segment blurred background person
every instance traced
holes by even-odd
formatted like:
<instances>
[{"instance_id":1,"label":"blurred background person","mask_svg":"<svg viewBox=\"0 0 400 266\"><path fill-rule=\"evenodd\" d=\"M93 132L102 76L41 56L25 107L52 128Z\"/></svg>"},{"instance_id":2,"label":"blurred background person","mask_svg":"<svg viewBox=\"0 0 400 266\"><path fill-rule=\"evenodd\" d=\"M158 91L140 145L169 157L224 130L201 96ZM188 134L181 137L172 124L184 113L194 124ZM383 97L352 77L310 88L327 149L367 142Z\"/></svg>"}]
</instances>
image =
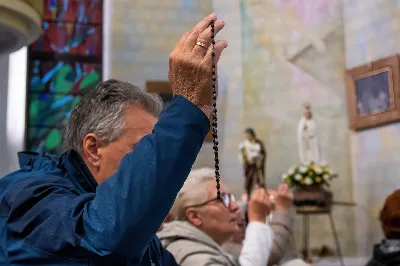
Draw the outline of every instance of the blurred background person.
<instances>
[{"instance_id":1,"label":"blurred background person","mask_svg":"<svg viewBox=\"0 0 400 266\"><path fill-rule=\"evenodd\" d=\"M268 189L268 194L275 198L275 204L270 216L268 219L272 230L274 234L273 242L268 263L269 266L276 265L290 265L297 266L308 265L303 260L298 259L294 245L293 229L295 214L292 208L293 204L293 194L287 185L288 184L281 184L276 191ZM234 234L232 238L228 242L224 244L223 249L232 255L237 258L241 252L242 246L242 242L244 238L244 233L246 229L246 218L247 202L241 201L238 205L240 209L240 213L238 223L240 230Z\"/></svg>"},{"instance_id":2,"label":"blurred background person","mask_svg":"<svg viewBox=\"0 0 400 266\"><path fill-rule=\"evenodd\" d=\"M382 228L384 233L385 239L382 240L382 242L374 246L373 253L373 257L366 266L396 266L400 265L400 190L396 190L390 195L386 199L383 207L380 213L380 220Z\"/></svg>"},{"instance_id":3,"label":"blurred background person","mask_svg":"<svg viewBox=\"0 0 400 266\"><path fill-rule=\"evenodd\" d=\"M222 185L221 190L221 200L216 200L215 172L210 167L192 171L178 195L171 211L175 221L165 224L163 230L158 233L163 246L172 253L180 266L205 266L210 265L233 266L265 266L269 258L273 237L273 233L265 218L272 208L273 202L263 189L256 190L250 199L248 213L249 223L246 229L243 245L240 255L236 258L223 251L221 246L240 230L238 224L238 212L239 208L233 195Z\"/></svg>"}]
</instances>

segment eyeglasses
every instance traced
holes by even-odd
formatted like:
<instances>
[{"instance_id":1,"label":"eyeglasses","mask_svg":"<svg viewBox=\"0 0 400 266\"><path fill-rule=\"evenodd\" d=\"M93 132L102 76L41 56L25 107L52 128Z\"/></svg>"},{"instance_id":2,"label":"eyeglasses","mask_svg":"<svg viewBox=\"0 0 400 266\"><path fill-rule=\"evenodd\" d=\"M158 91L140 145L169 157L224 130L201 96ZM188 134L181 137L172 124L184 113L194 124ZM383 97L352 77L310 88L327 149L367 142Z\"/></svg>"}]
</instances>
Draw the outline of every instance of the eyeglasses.
<instances>
[{"instance_id":1,"label":"eyeglasses","mask_svg":"<svg viewBox=\"0 0 400 266\"><path fill-rule=\"evenodd\" d=\"M193 205L186 208L193 207L200 207L208 204L215 201L221 201L226 208L230 209L233 202L236 202L235 196L233 194L229 193L221 193L220 198L221 199L215 198L214 198L200 204L194 205Z\"/></svg>"}]
</instances>

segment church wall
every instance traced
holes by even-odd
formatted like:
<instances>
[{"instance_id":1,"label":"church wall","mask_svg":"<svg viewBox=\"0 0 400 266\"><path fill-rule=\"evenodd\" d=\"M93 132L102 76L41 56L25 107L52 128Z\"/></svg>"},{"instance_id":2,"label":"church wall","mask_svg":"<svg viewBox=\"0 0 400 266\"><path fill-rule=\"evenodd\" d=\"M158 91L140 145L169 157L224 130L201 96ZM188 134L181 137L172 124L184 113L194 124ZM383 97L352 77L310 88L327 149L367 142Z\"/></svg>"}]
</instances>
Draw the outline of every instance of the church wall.
<instances>
[{"instance_id":1,"label":"church wall","mask_svg":"<svg viewBox=\"0 0 400 266\"><path fill-rule=\"evenodd\" d=\"M360 205L355 210L356 235L358 254L367 256L371 256L371 243L377 242L382 238L382 234L379 222L379 212L387 195L396 189L400 188L400 122L389 125L355 133L351 133L350 140L354 197L354 201ZM400 2L383 0L345 0L344 5L344 18L346 26L345 34L346 64L348 68L367 63L371 60L383 58L400 52Z\"/></svg>"},{"instance_id":2,"label":"church wall","mask_svg":"<svg viewBox=\"0 0 400 266\"><path fill-rule=\"evenodd\" d=\"M112 29L111 36L111 72L110 77L127 81L144 88L146 80L153 80L168 81L168 56L183 33L189 30L203 17L212 13L212 0L166 0L162 1L154 0L119 0L113 3ZM211 143L205 143L193 168L199 167L213 166L212 149Z\"/></svg>"},{"instance_id":3,"label":"church wall","mask_svg":"<svg viewBox=\"0 0 400 266\"><path fill-rule=\"evenodd\" d=\"M369 55L373 60L398 52L400 41L397 32L400 27L400 13L394 1L376 0L264 1L236 0L194 1L114 0L111 39L111 77L129 81L144 88L145 80L167 80L169 54L181 34L189 29L202 17L214 11L229 25L218 37L228 40L229 44L220 63L220 75L219 120L222 180L234 193L243 193L243 177L237 154L244 128L252 126L268 148L267 177L269 187L277 187L282 173L298 161L296 130L302 111L302 104L306 101L311 102L317 126L324 157L339 174L332 187L336 199L342 201L354 201L360 205L353 210L348 207L334 207L333 214L345 256L370 255L371 243L382 237L376 216L385 196L398 186L395 181L399 173L398 167L400 139L393 137L400 132L399 124L395 124L357 133L351 133L348 129L345 89L343 75L346 68L366 63ZM323 244L334 247L328 217L311 217L311 247L319 247ZM212 146L206 142L199 155L194 167L213 167ZM302 243L302 219L298 216L296 224L296 241L299 248ZM277 18L273 14L285 15L287 21ZM300 23L304 31L292 31ZM257 2L265 4L257 7Z\"/></svg>"},{"instance_id":4,"label":"church wall","mask_svg":"<svg viewBox=\"0 0 400 266\"><path fill-rule=\"evenodd\" d=\"M164 81L168 80L168 56L183 33L189 30L203 17L211 13L212 9L211 0L206 1L166 0L162 1L154 0L117 0L113 4L111 43L112 50L111 55L111 77L127 81L144 88L146 80L159 80Z\"/></svg>"},{"instance_id":5,"label":"church wall","mask_svg":"<svg viewBox=\"0 0 400 266\"><path fill-rule=\"evenodd\" d=\"M222 83L227 96L223 129L222 166L222 178L234 192L243 192L243 180L242 169L237 157L238 145L242 138L242 131L247 127L253 127L264 142L268 151L267 166L267 182L270 187L276 187L281 181L281 174L298 161L298 155L296 134L298 123L302 114L302 104L307 101L312 104L324 157L339 174L339 178L333 181L332 188L336 199L343 201L352 201L352 185L348 127L347 122L345 88L343 78L345 63L343 12L341 1L330 0L312 1L283 1L215 0L214 9L230 27L219 36L228 40L229 46L224 55L219 69L225 76ZM352 210L347 207L335 207L333 213L343 251L345 256L355 256L354 221ZM311 247L319 248L324 244L333 248L334 244L328 218L325 216L311 217ZM300 251L303 240L303 232L302 217L298 215L295 230L296 243ZM294 33L293 28L286 26L290 23L296 27L296 23L304 25L308 31ZM312 44L313 40L320 53ZM322 41L325 47L319 47Z\"/></svg>"}]
</instances>

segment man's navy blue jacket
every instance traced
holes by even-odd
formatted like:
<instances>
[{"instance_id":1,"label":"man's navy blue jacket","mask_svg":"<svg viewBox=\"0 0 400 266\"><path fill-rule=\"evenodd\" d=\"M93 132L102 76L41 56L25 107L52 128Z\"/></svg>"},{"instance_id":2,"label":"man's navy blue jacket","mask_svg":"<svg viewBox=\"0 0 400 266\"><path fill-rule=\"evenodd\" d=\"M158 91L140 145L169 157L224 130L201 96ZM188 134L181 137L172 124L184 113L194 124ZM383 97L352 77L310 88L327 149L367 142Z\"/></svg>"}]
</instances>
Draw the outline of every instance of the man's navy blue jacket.
<instances>
[{"instance_id":1,"label":"man's navy blue jacket","mask_svg":"<svg viewBox=\"0 0 400 266\"><path fill-rule=\"evenodd\" d=\"M176 95L167 110L162 113L151 135L145 136L132 152L128 153L122 160L118 171L99 186L78 153L72 150L59 157L43 154L19 154L21 169L6 176L0 180L0 265L135 265L177 265L171 254L162 248L155 234L172 206L176 196L188 175L209 130L209 121L202 111L183 97Z\"/></svg>"}]
</instances>

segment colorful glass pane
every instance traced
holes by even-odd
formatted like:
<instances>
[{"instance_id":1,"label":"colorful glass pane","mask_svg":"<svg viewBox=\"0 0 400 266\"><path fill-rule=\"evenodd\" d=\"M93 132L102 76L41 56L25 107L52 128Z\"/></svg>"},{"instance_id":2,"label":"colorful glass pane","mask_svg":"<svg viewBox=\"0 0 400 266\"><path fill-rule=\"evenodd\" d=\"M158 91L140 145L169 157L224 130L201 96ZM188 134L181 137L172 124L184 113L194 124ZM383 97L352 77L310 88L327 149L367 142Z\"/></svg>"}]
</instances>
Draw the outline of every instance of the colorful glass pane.
<instances>
[{"instance_id":1,"label":"colorful glass pane","mask_svg":"<svg viewBox=\"0 0 400 266\"><path fill-rule=\"evenodd\" d=\"M33 52L48 52L60 54L71 54L93 56L102 56L102 27L98 26L79 24L59 22L43 22L43 28L44 32L40 39L30 46Z\"/></svg>"},{"instance_id":2,"label":"colorful glass pane","mask_svg":"<svg viewBox=\"0 0 400 266\"><path fill-rule=\"evenodd\" d=\"M58 21L78 23L85 24L102 24L102 18L103 0L45 0L44 17L43 17L45 21Z\"/></svg>"}]
</instances>

